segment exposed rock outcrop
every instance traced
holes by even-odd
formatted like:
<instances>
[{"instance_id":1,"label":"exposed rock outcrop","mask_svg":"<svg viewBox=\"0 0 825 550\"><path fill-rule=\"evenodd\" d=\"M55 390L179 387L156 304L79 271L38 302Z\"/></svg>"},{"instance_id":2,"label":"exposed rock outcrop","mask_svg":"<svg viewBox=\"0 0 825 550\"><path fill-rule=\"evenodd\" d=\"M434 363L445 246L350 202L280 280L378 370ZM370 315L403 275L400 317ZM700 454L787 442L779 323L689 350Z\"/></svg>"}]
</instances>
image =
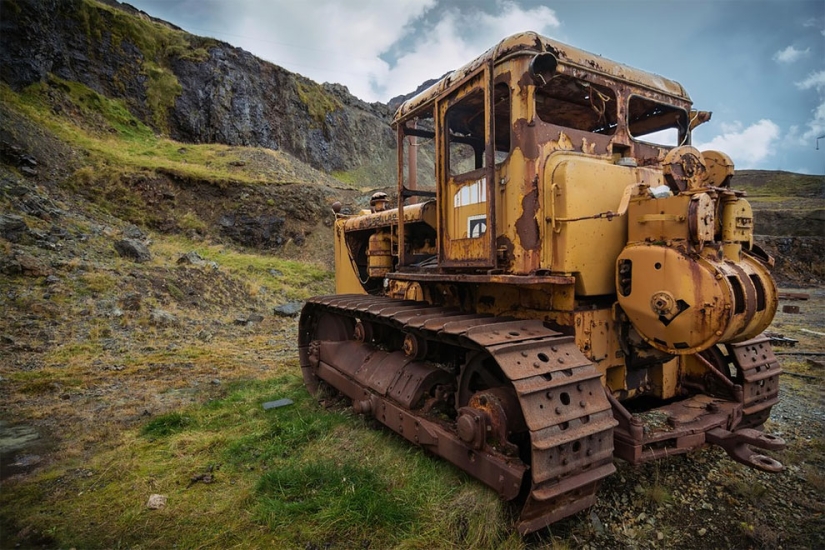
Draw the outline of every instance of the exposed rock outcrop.
<instances>
[{"instance_id":1,"label":"exposed rock outcrop","mask_svg":"<svg viewBox=\"0 0 825 550\"><path fill-rule=\"evenodd\" d=\"M209 142L283 149L312 166L326 171L349 170L394 156L394 138L388 123L392 112L381 103L368 104L352 96L345 87L335 84L320 84L259 59L248 52L217 40L193 36L126 5L111 1L105 5L87 0L3 0L0 24L3 46L0 50L0 78L15 90L46 80L50 73L67 81L77 81L106 96L123 100L135 117L178 140L196 143Z\"/></svg>"}]
</instances>

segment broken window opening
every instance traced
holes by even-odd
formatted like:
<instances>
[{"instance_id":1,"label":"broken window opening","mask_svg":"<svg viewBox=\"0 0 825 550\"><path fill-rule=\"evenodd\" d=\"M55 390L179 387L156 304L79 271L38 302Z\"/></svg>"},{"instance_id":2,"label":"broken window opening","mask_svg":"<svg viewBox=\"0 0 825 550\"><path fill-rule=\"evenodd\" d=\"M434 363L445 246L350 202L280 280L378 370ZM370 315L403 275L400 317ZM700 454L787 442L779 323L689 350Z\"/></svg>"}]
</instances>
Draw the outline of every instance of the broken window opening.
<instances>
[{"instance_id":1,"label":"broken window opening","mask_svg":"<svg viewBox=\"0 0 825 550\"><path fill-rule=\"evenodd\" d=\"M637 96L633 96L629 99L628 110L628 129L631 136L635 139L660 146L671 147L688 143L688 119L687 112L683 109Z\"/></svg>"},{"instance_id":2,"label":"broken window opening","mask_svg":"<svg viewBox=\"0 0 825 550\"><path fill-rule=\"evenodd\" d=\"M435 135L432 114L425 115L406 122L406 136L402 144L403 166L404 185L413 184L416 190L435 192Z\"/></svg>"},{"instance_id":3,"label":"broken window opening","mask_svg":"<svg viewBox=\"0 0 825 550\"><path fill-rule=\"evenodd\" d=\"M546 85L536 88L535 97L537 116L544 122L573 129L606 135L614 135L617 125L617 104L615 92L610 88L560 74L550 79Z\"/></svg>"},{"instance_id":4,"label":"broken window opening","mask_svg":"<svg viewBox=\"0 0 825 550\"><path fill-rule=\"evenodd\" d=\"M485 103L483 90L477 89L463 98L450 108L447 113L448 163L450 176L455 176L486 167L485 150L486 139L485 124ZM502 162L509 156L511 146L510 121L510 113L511 103L509 86L503 82L494 87L495 164Z\"/></svg>"}]
</instances>

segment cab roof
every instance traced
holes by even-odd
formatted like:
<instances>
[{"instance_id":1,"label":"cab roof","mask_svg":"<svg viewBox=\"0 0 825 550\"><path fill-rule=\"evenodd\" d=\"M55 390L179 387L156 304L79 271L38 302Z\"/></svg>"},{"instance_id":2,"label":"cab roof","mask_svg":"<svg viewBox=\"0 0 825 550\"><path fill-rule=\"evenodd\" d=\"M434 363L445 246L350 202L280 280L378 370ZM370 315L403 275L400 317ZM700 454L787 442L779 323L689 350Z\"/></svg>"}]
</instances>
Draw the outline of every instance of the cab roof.
<instances>
[{"instance_id":1,"label":"cab roof","mask_svg":"<svg viewBox=\"0 0 825 550\"><path fill-rule=\"evenodd\" d=\"M504 39L480 56L444 77L427 89L400 105L394 117L393 125L412 116L417 116L425 109L430 109L435 100L472 72L490 61L496 64L513 55L526 55L550 52L557 58L559 65L598 74L619 82L668 96L681 102L691 103L691 99L681 84L656 74L647 72L624 65L551 39L530 31L512 35Z\"/></svg>"}]
</instances>

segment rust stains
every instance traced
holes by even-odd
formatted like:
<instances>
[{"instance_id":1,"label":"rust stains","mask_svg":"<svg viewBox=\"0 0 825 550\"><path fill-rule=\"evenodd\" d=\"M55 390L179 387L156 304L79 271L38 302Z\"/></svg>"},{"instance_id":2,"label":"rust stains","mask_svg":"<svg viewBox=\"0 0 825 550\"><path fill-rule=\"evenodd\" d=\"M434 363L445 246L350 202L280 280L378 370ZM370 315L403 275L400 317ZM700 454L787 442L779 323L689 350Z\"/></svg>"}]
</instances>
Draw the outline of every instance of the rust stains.
<instances>
[{"instance_id":1,"label":"rust stains","mask_svg":"<svg viewBox=\"0 0 825 550\"><path fill-rule=\"evenodd\" d=\"M499 235L496 240L496 244L498 255L498 264L500 269L509 269L514 259L514 245L508 237L504 235Z\"/></svg>"},{"instance_id":2,"label":"rust stains","mask_svg":"<svg viewBox=\"0 0 825 550\"><path fill-rule=\"evenodd\" d=\"M532 182L530 191L526 193L522 201L522 214L515 224L517 234L521 242L522 247L527 250L538 251L541 245L538 223L536 217L539 209L538 192L538 177L536 176Z\"/></svg>"},{"instance_id":3,"label":"rust stains","mask_svg":"<svg viewBox=\"0 0 825 550\"><path fill-rule=\"evenodd\" d=\"M533 85L534 83L533 79L528 71L525 71L522 75L518 81L518 85L521 89L525 89L529 86Z\"/></svg>"},{"instance_id":4,"label":"rust stains","mask_svg":"<svg viewBox=\"0 0 825 550\"><path fill-rule=\"evenodd\" d=\"M530 160L535 160L539 158L540 150L537 140L535 126L531 124L525 119L518 119L513 126L513 130L515 141L515 145L520 148L525 159Z\"/></svg>"}]
</instances>

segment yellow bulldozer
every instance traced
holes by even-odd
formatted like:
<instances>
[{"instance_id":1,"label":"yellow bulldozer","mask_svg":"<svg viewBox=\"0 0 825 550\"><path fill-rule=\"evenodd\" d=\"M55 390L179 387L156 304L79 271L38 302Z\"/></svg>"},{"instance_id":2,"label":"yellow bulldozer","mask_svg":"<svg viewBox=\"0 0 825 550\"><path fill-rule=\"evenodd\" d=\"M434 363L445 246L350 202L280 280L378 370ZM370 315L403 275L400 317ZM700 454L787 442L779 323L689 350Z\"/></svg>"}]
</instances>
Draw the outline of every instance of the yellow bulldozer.
<instances>
[{"instance_id":1,"label":"yellow bulldozer","mask_svg":"<svg viewBox=\"0 0 825 550\"><path fill-rule=\"evenodd\" d=\"M778 399L779 365L764 335L777 309L777 290L770 272L774 260L753 242L753 212L743 192L730 188L735 166L725 153L691 147L691 131L711 115L695 109L682 85L528 32L511 36L400 106L393 120L398 152L397 207L387 207L387 196L375 196L372 208L353 215L335 215L336 295L308 299L301 315L299 329L300 362L306 387L314 393L324 384L349 398L356 413L370 415L408 440L453 463L522 507L516 528L525 535L593 505L601 480L615 471L614 456L638 465L710 444L722 446L734 460L768 472L781 471L782 464L754 449L778 450L785 442L760 430Z\"/></svg>"}]
</instances>

